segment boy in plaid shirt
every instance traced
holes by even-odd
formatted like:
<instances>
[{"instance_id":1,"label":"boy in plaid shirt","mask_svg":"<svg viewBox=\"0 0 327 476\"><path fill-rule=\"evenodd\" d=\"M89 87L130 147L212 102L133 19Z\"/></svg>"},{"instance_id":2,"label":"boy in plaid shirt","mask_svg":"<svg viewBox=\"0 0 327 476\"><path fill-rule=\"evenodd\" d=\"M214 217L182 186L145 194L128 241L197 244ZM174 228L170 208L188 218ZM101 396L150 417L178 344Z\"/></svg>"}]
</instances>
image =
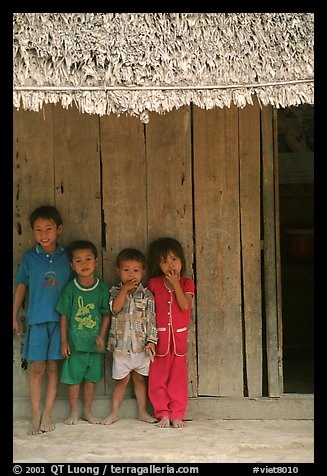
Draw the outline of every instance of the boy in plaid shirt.
<instances>
[{"instance_id":1,"label":"boy in plaid shirt","mask_svg":"<svg viewBox=\"0 0 327 476\"><path fill-rule=\"evenodd\" d=\"M142 285L141 281L145 273L146 259L142 252L132 248L126 248L119 253L116 260L116 269L121 281L120 286L113 286L110 291L110 308L112 313L108 349L113 352L113 368L112 377L116 380L114 388L111 414L102 423L108 425L113 423L119 419L119 408L125 394L127 384L132 373L133 383L138 405L140 420L151 423L157 422L146 410L148 401L146 379L149 373L150 361L154 356L157 337L154 297L150 291Z\"/></svg>"}]
</instances>

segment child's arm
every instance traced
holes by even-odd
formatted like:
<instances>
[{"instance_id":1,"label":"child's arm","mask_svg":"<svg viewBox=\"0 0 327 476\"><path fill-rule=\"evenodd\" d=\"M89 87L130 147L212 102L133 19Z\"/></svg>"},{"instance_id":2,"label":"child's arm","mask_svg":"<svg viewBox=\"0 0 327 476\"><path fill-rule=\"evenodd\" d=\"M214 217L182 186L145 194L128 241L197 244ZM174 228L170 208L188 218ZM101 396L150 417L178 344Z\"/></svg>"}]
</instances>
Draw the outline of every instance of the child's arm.
<instances>
[{"instance_id":1,"label":"child's arm","mask_svg":"<svg viewBox=\"0 0 327 476\"><path fill-rule=\"evenodd\" d=\"M156 347L154 343L152 342L148 342L145 347L144 349L148 355L151 361L152 361L156 354L156 350L155 352ZM148 353L149 351L150 349L150 353Z\"/></svg>"},{"instance_id":2,"label":"child's arm","mask_svg":"<svg viewBox=\"0 0 327 476\"><path fill-rule=\"evenodd\" d=\"M166 279L170 282L173 287L174 288L177 302L181 310L185 312L189 309L192 303L193 295L190 293L183 293L183 292L180 285L180 276L177 274L173 272L169 272L166 276L165 274Z\"/></svg>"},{"instance_id":3,"label":"child's arm","mask_svg":"<svg viewBox=\"0 0 327 476\"><path fill-rule=\"evenodd\" d=\"M147 300L147 306L145 311L146 315L146 344L144 348L146 352L149 348L153 354L148 354L151 360L153 360L153 358L156 354L156 345L158 341L158 334L156 326L155 302L153 297Z\"/></svg>"},{"instance_id":4,"label":"child's arm","mask_svg":"<svg viewBox=\"0 0 327 476\"><path fill-rule=\"evenodd\" d=\"M131 280L125 282L116 298L113 300L112 305L112 311L115 315L116 314L122 309L128 292L134 290L138 287L138 285L135 280Z\"/></svg>"},{"instance_id":5,"label":"child's arm","mask_svg":"<svg viewBox=\"0 0 327 476\"><path fill-rule=\"evenodd\" d=\"M61 315L60 325L61 333L61 352L62 356L66 359L69 358L70 354L70 347L68 343L67 335L68 325L68 320L67 316L63 315Z\"/></svg>"},{"instance_id":6,"label":"child's arm","mask_svg":"<svg viewBox=\"0 0 327 476\"><path fill-rule=\"evenodd\" d=\"M100 332L96 339L96 345L97 349L102 350L104 347L104 339L106 334L109 327L110 321L110 315L108 314L103 314L102 317L102 321L101 325Z\"/></svg>"},{"instance_id":7,"label":"child's arm","mask_svg":"<svg viewBox=\"0 0 327 476\"><path fill-rule=\"evenodd\" d=\"M20 282L17 286L14 296L13 303L13 329L16 333L16 335L20 335L20 331L18 322L17 318L18 314L18 312L24 300L26 294L27 286L21 283Z\"/></svg>"}]
</instances>

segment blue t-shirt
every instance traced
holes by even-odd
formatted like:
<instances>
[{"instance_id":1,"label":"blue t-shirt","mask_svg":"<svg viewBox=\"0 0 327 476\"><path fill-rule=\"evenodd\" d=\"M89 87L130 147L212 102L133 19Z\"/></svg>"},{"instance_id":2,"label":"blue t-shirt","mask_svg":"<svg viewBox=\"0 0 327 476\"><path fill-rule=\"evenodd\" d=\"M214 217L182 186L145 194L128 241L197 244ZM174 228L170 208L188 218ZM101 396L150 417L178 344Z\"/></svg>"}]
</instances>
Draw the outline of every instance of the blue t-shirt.
<instances>
[{"instance_id":1,"label":"blue t-shirt","mask_svg":"<svg viewBox=\"0 0 327 476\"><path fill-rule=\"evenodd\" d=\"M47 254L38 243L34 248L26 252L21 261L16 277L16 283L20 283L29 287L29 297L26 317L29 325L38 324L46 322L60 322L60 315L55 309L61 293L66 284L74 275L70 265L67 252L59 245L53 254Z\"/></svg>"}]
</instances>

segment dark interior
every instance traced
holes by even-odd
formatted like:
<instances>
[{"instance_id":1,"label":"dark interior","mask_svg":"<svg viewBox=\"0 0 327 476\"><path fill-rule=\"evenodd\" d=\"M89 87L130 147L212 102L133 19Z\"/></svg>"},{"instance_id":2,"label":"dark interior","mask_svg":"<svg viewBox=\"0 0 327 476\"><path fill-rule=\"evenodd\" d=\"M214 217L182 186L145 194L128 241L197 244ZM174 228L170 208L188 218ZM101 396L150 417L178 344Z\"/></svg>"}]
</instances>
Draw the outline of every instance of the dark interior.
<instances>
[{"instance_id":1,"label":"dark interior","mask_svg":"<svg viewBox=\"0 0 327 476\"><path fill-rule=\"evenodd\" d=\"M304 105L298 107L288 108L278 113L279 125L279 154L278 158L279 176L280 243L281 247L282 320L284 393L314 393L314 387L314 210L313 138L313 106Z\"/></svg>"}]
</instances>

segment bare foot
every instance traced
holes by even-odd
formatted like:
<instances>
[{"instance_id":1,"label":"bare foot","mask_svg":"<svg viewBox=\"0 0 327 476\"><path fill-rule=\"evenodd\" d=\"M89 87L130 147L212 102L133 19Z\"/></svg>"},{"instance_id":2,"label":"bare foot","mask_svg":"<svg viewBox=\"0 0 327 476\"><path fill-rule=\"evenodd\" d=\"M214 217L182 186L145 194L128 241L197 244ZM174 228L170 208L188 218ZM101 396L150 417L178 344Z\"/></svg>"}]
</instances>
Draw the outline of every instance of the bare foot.
<instances>
[{"instance_id":1,"label":"bare foot","mask_svg":"<svg viewBox=\"0 0 327 476\"><path fill-rule=\"evenodd\" d=\"M83 415L84 420L85 420L92 424L97 424L101 423L101 419L92 415L91 413L84 412L84 417Z\"/></svg>"},{"instance_id":2,"label":"bare foot","mask_svg":"<svg viewBox=\"0 0 327 476\"><path fill-rule=\"evenodd\" d=\"M161 428L169 428L170 424L170 421L168 417L164 417L160 419L156 424L156 426L160 427Z\"/></svg>"},{"instance_id":3,"label":"bare foot","mask_svg":"<svg viewBox=\"0 0 327 476\"><path fill-rule=\"evenodd\" d=\"M187 424L182 420L177 419L173 421L172 420L172 424L173 428L181 428L187 426Z\"/></svg>"},{"instance_id":4,"label":"bare foot","mask_svg":"<svg viewBox=\"0 0 327 476\"><path fill-rule=\"evenodd\" d=\"M109 416L101 421L101 424L109 425L119 420L119 415L115 413L111 413Z\"/></svg>"},{"instance_id":5,"label":"bare foot","mask_svg":"<svg viewBox=\"0 0 327 476\"><path fill-rule=\"evenodd\" d=\"M42 433L41 429L40 431L41 418L41 414L38 415L34 416L33 416L28 430L28 434L30 435L34 435Z\"/></svg>"},{"instance_id":6,"label":"bare foot","mask_svg":"<svg viewBox=\"0 0 327 476\"><path fill-rule=\"evenodd\" d=\"M65 424L70 425L74 425L78 423L79 421L78 415L73 413L64 421Z\"/></svg>"},{"instance_id":7,"label":"bare foot","mask_svg":"<svg viewBox=\"0 0 327 476\"><path fill-rule=\"evenodd\" d=\"M43 413L41 418L40 429L43 432L47 432L51 431L55 429L55 424L54 424L49 416Z\"/></svg>"},{"instance_id":8,"label":"bare foot","mask_svg":"<svg viewBox=\"0 0 327 476\"><path fill-rule=\"evenodd\" d=\"M153 417L148 413L145 411L141 411L143 412L139 412L139 420L149 423L156 423L157 421L157 419Z\"/></svg>"}]
</instances>

